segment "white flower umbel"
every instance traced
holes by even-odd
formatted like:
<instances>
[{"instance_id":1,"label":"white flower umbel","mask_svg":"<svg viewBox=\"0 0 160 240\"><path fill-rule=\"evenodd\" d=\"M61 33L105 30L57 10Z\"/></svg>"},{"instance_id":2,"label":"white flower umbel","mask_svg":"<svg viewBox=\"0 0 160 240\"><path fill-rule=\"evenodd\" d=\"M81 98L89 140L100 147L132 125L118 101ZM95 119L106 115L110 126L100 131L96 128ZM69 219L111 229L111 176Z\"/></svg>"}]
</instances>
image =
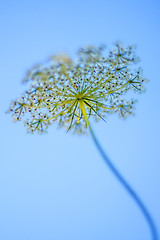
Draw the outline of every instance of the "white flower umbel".
<instances>
[{"instance_id":1,"label":"white flower umbel","mask_svg":"<svg viewBox=\"0 0 160 240\"><path fill-rule=\"evenodd\" d=\"M68 130L81 134L86 132L88 127L84 117L80 102L83 103L88 118L91 117L96 120L103 119L109 114L114 113L118 113L120 117L125 118L133 113L135 103L135 99L129 101L125 99L125 94L129 91L133 90L140 93L144 91L144 84L147 80L143 78L141 69L136 71L132 68L137 59L135 56L134 48L130 46L124 49L120 44L116 44L115 49L109 52L108 57L103 54L104 48L100 47L99 48L91 46L81 49L78 53L78 58L74 62L66 55L53 56L50 61L43 65L37 65L27 72L25 79L25 81L30 81L30 89L23 94L22 96L12 103L9 111L11 111L14 119L19 120L24 120L29 132L33 133L33 132L37 131L41 133L45 132L49 125L56 121L58 122L60 126L64 126Z\"/></svg>"}]
</instances>

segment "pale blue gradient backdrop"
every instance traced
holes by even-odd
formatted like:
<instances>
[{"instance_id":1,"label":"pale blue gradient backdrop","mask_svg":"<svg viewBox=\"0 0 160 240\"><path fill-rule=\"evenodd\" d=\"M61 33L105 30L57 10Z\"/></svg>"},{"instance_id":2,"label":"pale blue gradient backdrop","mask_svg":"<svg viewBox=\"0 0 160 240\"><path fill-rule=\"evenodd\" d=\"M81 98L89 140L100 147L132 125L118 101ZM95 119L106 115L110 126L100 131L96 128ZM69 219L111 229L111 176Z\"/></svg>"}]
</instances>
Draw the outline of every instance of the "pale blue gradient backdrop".
<instances>
[{"instance_id":1,"label":"pale blue gradient backdrop","mask_svg":"<svg viewBox=\"0 0 160 240\"><path fill-rule=\"evenodd\" d=\"M62 50L74 56L78 48L84 45L105 43L109 46L117 40L121 40L124 44L137 44L137 54L141 59L141 65L144 70L144 76L151 80L147 85L147 93L137 96L139 100L136 110L136 116L123 121L113 116L108 118L107 124L103 122L92 125L106 152L144 201L155 220L160 231L160 128L160 44L160 2L155 0L109 1L105 0L91 1L48 1L15 1L0 1L0 79L1 83L0 100L0 120L1 124L0 155L0 239L5 240L111 240L150 240L150 233L147 225L140 211L132 200L110 172L97 151L90 137L78 137L66 132L62 129L57 129L56 125L50 127L47 135L28 135L22 123L13 123L11 117L4 114L12 99L16 98L25 90L25 86L21 85L21 80L32 65L45 59L50 55Z\"/></svg>"}]
</instances>

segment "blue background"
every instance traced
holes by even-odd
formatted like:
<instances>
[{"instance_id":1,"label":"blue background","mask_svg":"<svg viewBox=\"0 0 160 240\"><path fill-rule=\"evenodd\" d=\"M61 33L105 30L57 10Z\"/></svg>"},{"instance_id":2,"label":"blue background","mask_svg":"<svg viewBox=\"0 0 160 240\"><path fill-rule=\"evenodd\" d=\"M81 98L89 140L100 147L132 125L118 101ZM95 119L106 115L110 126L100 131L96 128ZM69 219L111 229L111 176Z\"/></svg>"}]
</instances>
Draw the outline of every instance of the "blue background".
<instances>
[{"instance_id":1,"label":"blue background","mask_svg":"<svg viewBox=\"0 0 160 240\"><path fill-rule=\"evenodd\" d=\"M0 101L0 123L1 130L0 149L0 239L5 240L91 240L116 240L120 239L127 240L151 240L148 227L140 211L132 200L110 172L101 158L90 137L80 136L65 133L63 129L57 129L56 125L52 125L46 135L28 135L22 123L13 123L11 117L5 113L12 99L16 99L27 88L20 83L27 70L36 63L59 51L65 51L74 56L79 47L89 44L106 44L110 47L113 42L120 40L126 45L134 43L138 45L137 54L141 59L141 65L144 70L144 74L150 81L147 85L147 90L145 94L136 96L139 100L136 110L136 116L123 121L114 116L109 117L107 123L102 122L93 124L94 129L108 155L133 187L139 194L147 206L155 220L157 226L160 231L160 146L159 142L160 136L160 73L160 2L155 0L108 1L103 0L93 1L53 1L49 0L43 1L17 1L0 1L0 75L1 82Z\"/></svg>"}]
</instances>

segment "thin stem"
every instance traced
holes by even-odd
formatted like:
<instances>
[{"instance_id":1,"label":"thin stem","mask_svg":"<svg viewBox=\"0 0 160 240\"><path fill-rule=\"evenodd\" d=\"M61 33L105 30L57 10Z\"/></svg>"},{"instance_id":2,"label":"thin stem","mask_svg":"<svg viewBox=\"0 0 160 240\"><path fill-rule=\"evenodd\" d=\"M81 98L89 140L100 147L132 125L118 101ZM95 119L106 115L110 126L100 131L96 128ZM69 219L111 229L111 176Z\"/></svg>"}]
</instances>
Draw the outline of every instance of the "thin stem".
<instances>
[{"instance_id":1,"label":"thin stem","mask_svg":"<svg viewBox=\"0 0 160 240\"><path fill-rule=\"evenodd\" d=\"M151 232L152 238L152 240L158 240L158 235L156 227L154 222L150 214L144 204L140 198L137 194L128 183L122 176L114 165L110 160L106 154L105 153L97 139L93 131L89 122L88 120L88 124L90 131L91 135L96 146L105 162L111 171L117 179L122 185L135 202L141 211L147 222L149 226Z\"/></svg>"}]
</instances>

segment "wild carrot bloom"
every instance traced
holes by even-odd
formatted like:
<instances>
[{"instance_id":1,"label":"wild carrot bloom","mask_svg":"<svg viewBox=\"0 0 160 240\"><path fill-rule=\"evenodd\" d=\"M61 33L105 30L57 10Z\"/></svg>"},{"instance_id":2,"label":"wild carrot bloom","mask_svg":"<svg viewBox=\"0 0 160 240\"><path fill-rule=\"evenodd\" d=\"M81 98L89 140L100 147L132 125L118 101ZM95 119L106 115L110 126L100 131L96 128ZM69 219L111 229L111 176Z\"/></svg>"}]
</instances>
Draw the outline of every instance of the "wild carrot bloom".
<instances>
[{"instance_id":1,"label":"wild carrot bloom","mask_svg":"<svg viewBox=\"0 0 160 240\"><path fill-rule=\"evenodd\" d=\"M73 61L66 55L53 56L50 60L44 64L37 65L27 72L24 82L30 81L30 88L21 97L14 101L12 103L9 110L12 114L15 121L23 119L28 129L28 131L32 133L36 131L40 132L44 132L53 122L57 121L59 126L63 126L68 130L72 129L73 132L82 133L86 133L88 125L88 119L91 117L97 120L102 119L104 120L107 115L113 113L118 113L120 117L125 118L129 115L133 114L133 111L135 100L126 100L125 95L129 90L132 90L140 93L144 91L144 84L146 80L142 76L142 69L134 70L133 67L137 60L133 46L123 48L120 43L116 43L115 48L106 55L104 46L97 47L89 46L79 50L77 59Z\"/></svg>"},{"instance_id":2,"label":"wild carrot bloom","mask_svg":"<svg viewBox=\"0 0 160 240\"><path fill-rule=\"evenodd\" d=\"M123 48L120 43L116 43L114 48L106 57L103 46L98 47L90 46L79 50L77 59L75 62L66 55L52 56L49 61L44 64L34 66L27 74L23 82L30 81L30 88L19 98L12 102L9 110L12 114L15 121L24 119L25 124L28 128L28 132L44 132L54 121L58 122L59 126L63 126L68 129L79 134L86 133L88 126L94 142L102 157L111 171L133 199L143 214L150 228L153 240L158 240L157 230L154 222L150 214L140 198L119 172L114 165L109 159L103 150L96 137L91 127L89 120L90 116L96 120L103 119L110 113L118 113L120 117L125 118L133 113L135 100L127 100L129 90L140 93L144 91L144 84L147 80L142 77L142 69L134 70L133 65L138 61L135 55L134 46Z\"/></svg>"}]
</instances>

